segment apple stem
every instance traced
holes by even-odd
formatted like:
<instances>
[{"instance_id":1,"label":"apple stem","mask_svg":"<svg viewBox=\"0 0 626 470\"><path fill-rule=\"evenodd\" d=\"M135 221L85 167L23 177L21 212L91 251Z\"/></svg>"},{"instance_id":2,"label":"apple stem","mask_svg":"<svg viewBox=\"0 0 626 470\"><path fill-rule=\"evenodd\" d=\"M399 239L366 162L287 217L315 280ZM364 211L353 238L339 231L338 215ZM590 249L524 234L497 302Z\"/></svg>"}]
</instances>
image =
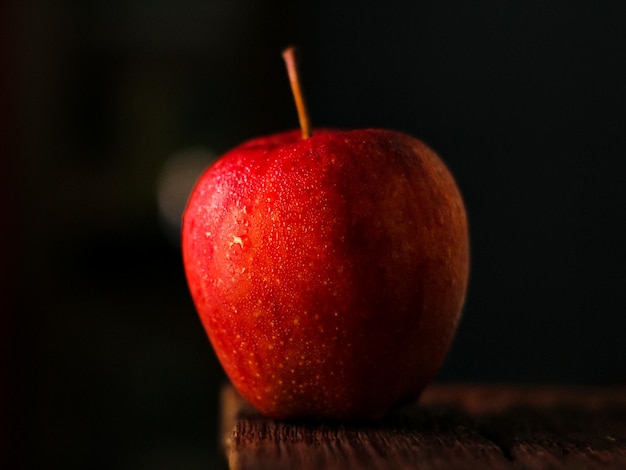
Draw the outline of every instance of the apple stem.
<instances>
[{"instance_id":1,"label":"apple stem","mask_svg":"<svg viewBox=\"0 0 626 470\"><path fill-rule=\"evenodd\" d=\"M300 83L299 70L298 72L297 50L293 45L284 50L282 55L286 65L290 83L296 106L302 134L302 138L306 139L310 138L312 134L310 122Z\"/></svg>"}]
</instances>

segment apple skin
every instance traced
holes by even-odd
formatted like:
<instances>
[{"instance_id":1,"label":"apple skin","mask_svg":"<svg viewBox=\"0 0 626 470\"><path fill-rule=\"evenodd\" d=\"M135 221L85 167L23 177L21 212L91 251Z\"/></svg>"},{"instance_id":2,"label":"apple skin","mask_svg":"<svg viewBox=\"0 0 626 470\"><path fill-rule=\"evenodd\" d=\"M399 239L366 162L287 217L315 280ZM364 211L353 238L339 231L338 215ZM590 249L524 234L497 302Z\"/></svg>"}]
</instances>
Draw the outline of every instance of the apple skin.
<instances>
[{"instance_id":1,"label":"apple skin","mask_svg":"<svg viewBox=\"0 0 626 470\"><path fill-rule=\"evenodd\" d=\"M183 259L191 295L215 351L227 375L243 397L263 414L271 418L374 419L382 416L392 408L416 399L439 370L455 333L466 294L469 264L469 242L465 207L453 177L438 156L422 142L398 131L369 129L349 131L319 130L305 140L297 130L254 139L228 152L203 173L192 192L183 219L182 239Z\"/></svg>"}]
</instances>

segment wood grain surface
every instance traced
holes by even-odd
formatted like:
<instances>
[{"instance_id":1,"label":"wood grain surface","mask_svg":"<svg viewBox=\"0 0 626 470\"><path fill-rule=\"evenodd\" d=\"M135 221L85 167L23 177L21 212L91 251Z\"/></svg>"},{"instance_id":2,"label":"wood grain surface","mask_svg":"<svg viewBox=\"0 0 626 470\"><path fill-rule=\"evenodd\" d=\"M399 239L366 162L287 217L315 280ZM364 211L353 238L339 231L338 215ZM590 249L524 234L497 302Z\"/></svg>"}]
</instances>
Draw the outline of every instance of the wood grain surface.
<instances>
[{"instance_id":1,"label":"wood grain surface","mask_svg":"<svg viewBox=\"0 0 626 470\"><path fill-rule=\"evenodd\" d=\"M231 469L539 469L626 469L626 388L536 387L481 385L439 385L427 388L418 404L397 411L380 421L363 423L299 422L279 422L262 417L244 401L229 384L222 389L222 446Z\"/></svg>"}]
</instances>

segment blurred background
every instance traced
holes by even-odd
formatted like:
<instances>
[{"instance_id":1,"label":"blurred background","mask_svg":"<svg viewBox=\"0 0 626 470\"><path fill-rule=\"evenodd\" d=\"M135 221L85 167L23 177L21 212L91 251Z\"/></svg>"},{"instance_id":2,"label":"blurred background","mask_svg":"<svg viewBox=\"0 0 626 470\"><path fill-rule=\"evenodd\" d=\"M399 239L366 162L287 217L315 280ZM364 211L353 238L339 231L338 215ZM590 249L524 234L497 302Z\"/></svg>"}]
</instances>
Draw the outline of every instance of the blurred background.
<instances>
[{"instance_id":1,"label":"blurred background","mask_svg":"<svg viewBox=\"0 0 626 470\"><path fill-rule=\"evenodd\" d=\"M322 127L392 127L419 136L437 150L455 175L465 197L471 228L473 266L465 313L453 347L438 380L445 381L598 384L626 384L626 176L623 171L626 148L626 3L617 1L470 1L464 2L343 0L254 2L250 0L11 0L0 3L0 278L1 456L15 468L114 469L204 469L218 466L218 392L223 376L191 303L182 270L178 234L180 214L193 181L212 159L251 136L297 127L297 118L280 53L291 42L301 46L303 79L313 123Z\"/></svg>"}]
</instances>

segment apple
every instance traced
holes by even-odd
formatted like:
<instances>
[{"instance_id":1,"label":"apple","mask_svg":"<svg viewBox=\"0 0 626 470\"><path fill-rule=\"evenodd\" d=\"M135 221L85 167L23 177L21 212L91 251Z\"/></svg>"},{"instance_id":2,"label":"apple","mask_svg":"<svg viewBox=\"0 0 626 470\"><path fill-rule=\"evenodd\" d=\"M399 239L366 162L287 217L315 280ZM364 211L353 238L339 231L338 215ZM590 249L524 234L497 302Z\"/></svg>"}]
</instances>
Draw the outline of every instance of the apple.
<instances>
[{"instance_id":1,"label":"apple","mask_svg":"<svg viewBox=\"0 0 626 470\"><path fill-rule=\"evenodd\" d=\"M395 407L416 399L437 373L453 339L466 294L469 264L468 228L463 200L452 175L435 152L417 138L393 130L310 130L296 76L291 76L302 128L250 140L227 152L202 174L191 194L183 217L182 240L183 261L192 298L218 358L237 391L263 414L271 418L376 419ZM290 49L285 55L290 74L294 73L295 63Z\"/></svg>"}]
</instances>

